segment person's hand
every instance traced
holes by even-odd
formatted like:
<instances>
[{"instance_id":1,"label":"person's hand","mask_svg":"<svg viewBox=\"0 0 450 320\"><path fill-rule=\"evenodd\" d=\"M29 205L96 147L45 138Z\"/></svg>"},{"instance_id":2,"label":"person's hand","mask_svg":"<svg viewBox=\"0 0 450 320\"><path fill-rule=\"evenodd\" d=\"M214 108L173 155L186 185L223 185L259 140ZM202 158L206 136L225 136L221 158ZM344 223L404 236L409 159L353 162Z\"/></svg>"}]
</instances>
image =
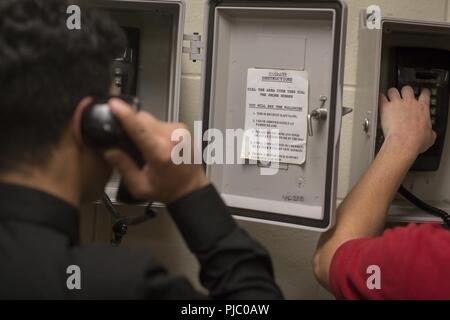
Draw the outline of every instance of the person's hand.
<instances>
[{"instance_id":1,"label":"person's hand","mask_svg":"<svg viewBox=\"0 0 450 320\"><path fill-rule=\"evenodd\" d=\"M208 181L201 166L186 164L176 165L172 162L171 155L173 149L178 142L171 141L171 135L177 129L186 129L184 125L161 122L148 113L144 112L135 113L124 101L113 99L109 103L113 114L118 118L128 135L139 149L144 157L146 164L143 169L138 168L135 162L124 152L117 150L110 150L105 155L106 160L120 172L131 194L138 199L145 199L162 202L168 204L196 190L208 185Z\"/></svg>"},{"instance_id":2,"label":"person's hand","mask_svg":"<svg viewBox=\"0 0 450 320\"><path fill-rule=\"evenodd\" d=\"M436 134L432 129L432 125L430 117L430 92L427 88L422 91L420 97L416 100L412 86L407 86L402 89L401 96L399 92L396 88L389 89L387 98L383 93L380 97L380 106L381 124L385 138L386 143L393 142L402 147L404 151L410 151L416 156L428 150L434 143L436 139Z\"/></svg>"}]
</instances>

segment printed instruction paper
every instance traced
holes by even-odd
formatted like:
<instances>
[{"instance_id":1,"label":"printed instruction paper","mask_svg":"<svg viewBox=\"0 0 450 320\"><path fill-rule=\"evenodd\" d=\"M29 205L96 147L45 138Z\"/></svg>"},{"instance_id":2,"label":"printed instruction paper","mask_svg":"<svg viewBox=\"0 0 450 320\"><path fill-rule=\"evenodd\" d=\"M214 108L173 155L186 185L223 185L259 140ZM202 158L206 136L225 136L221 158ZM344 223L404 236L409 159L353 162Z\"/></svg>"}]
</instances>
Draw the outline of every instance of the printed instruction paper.
<instances>
[{"instance_id":1,"label":"printed instruction paper","mask_svg":"<svg viewBox=\"0 0 450 320\"><path fill-rule=\"evenodd\" d=\"M306 159L308 102L308 75L307 71L251 68L248 70L247 85L245 129L247 135L244 139L242 146L242 158L251 160L295 164L300 165L304 163Z\"/></svg>"}]
</instances>

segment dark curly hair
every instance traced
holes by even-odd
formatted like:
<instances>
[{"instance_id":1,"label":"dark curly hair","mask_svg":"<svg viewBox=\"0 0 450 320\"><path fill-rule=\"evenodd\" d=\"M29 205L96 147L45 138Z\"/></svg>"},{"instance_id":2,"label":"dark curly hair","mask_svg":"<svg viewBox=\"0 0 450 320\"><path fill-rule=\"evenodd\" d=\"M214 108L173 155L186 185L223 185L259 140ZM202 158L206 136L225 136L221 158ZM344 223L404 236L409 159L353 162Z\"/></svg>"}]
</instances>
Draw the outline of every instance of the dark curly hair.
<instances>
[{"instance_id":1,"label":"dark curly hair","mask_svg":"<svg viewBox=\"0 0 450 320\"><path fill-rule=\"evenodd\" d=\"M108 94L112 82L111 67L112 61L124 46L125 39L121 29L109 18L96 12L92 12L82 7L81 30L69 30L65 24L68 18L67 7L75 1L53 0L0 0L0 172L18 169L23 165L44 166L61 138L63 130L67 127L77 105L85 96L103 96Z\"/></svg>"}]
</instances>

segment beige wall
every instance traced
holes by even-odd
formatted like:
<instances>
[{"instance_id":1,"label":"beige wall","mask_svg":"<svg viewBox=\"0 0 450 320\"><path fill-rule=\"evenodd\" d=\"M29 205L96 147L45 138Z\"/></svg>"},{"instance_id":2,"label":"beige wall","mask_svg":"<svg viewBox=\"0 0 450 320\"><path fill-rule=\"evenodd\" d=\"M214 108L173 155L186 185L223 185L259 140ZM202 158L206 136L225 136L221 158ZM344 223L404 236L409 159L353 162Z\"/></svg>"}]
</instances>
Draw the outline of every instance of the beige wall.
<instances>
[{"instance_id":1,"label":"beige wall","mask_svg":"<svg viewBox=\"0 0 450 320\"><path fill-rule=\"evenodd\" d=\"M328 299L332 297L315 282L311 266L311 259L318 237L316 233L246 222L240 224L267 247L273 258L277 279L288 299ZM344 100L344 106L354 107L354 98L358 45L357 38L358 16L359 10L373 4L379 4L384 15L426 20L449 21L450 13L450 0L347 0L349 11L347 37ZM131 229L126 241L126 245L148 247L155 256L173 272L186 275L195 280L198 269L195 261L182 242L178 233L167 215L162 214L154 221L144 226ZM184 57L183 64L182 91L181 100L181 120L192 126L193 120L201 120L200 87L200 63L193 63ZM342 198L347 193L350 162L352 115L345 117L342 133L342 138L339 174L339 197ZM187 0L186 32L203 32L203 0ZM108 215L104 212L97 212L97 223Z\"/></svg>"}]
</instances>

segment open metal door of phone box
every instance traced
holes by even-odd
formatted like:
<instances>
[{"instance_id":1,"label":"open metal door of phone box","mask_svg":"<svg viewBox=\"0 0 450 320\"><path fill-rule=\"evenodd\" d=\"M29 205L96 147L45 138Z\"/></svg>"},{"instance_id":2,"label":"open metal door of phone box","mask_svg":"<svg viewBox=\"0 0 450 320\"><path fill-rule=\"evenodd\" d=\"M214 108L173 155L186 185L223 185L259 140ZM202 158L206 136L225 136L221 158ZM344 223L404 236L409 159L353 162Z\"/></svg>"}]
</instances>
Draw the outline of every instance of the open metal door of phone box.
<instances>
[{"instance_id":1,"label":"open metal door of phone box","mask_svg":"<svg viewBox=\"0 0 450 320\"><path fill-rule=\"evenodd\" d=\"M254 81L251 75L256 69L270 77L274 70L288 73L301 71L307 74L308 86L302 87L307 94L306 111L310 116L317 107L325 109L326 117L311 120L313 135L304 136L306 156L303 164L279 163L276 175L261 175L261 169L275 164L258 161L252 164L206 164L207 175L218 189L235 216L244 219L266 223L318 230L325 230L332 225L336 202L336 186L338 153L342 113L342 77L345 40L346 10L345 4L340 1L250 1L222 0L208 2L206 9L206 25L204 38L204 130L211 128L222 130L246 128L246 114L251 105L247 96L250 81ZM226 153L232 151L235 156L242 152L233 141L226 141ZM269 105L257 99L255 105L270 111ZM286 88L272 83L272 93ZM306 118L302 125L306 133ZM267 111L266 120L272 118Z\"/></svg>"},{"instance_id":2,"label":"open metal door of phone box","mask_svg":"<svg viewBox=\"0 0 450 320\"><path fill-rule=\"evenodd\" d=\"M391 87L401 87L406 84L413 86L417 95L423 87L430 89L432 94L430 111L433 127L438 135L436 145L423 155L419 156L404 182L404 186L420 198L430 204L446 211L450 209L449 199L450 181L450 154L448 116L450 60L450 24L389 18L382 17L380 30L367 28L367 15L362 11L359 35L359 52L355 109L352 147L351 180L353 186L368 168L375 156L382 142L378 112L379 92L385 92ZM398 196L394 201L389 212L391 221L406 222L414 222L441 221L424 213Z\"/></svg>"},{"instance_id":3,"label":"open metal door of phone box","mask_svg":"<svg viewBox=\"0 0 450 320\"><path fill-rule=\"evenodd\" d=\"M263 164L205 165L208 176L221 193L235 217L269 223L320 230L325 230L332 225L336 202L337 165L342 113L342 87L346 21L346 6L341 0L313 1L296 0L276 1L258 0L254 1L212 0L205 2L205 27L204 34L183 35L185 5L183 0L96 0L91 2L94 6L110 13L135 38L139 32L139 60L137 74L136 94L141 98L145 109L166 120L178 121L181 62L181 54L188 53L191 59L203 64L204 130L215 128L225 133L225 129L245 129L247 78L249 69L274 70L305 75L308 85L303 87L307 98L301 130L306 133L307 114L312 114L311 125L312 136L303 137L306 142L304 146L305 158L303 164L279 163L279 173L271 176L260 176L261 166L273 166L273 162ZM121 85L131 77L121 77L131 67L127 64L123 70L118 70L116 82ZM107 192L113 196L118 183L110 183ZM128 53L134 50L130 48L118 62L129 63ZM321 115L316 117L311 113L318 108L322 109ZM190 42L190 46L183 49L183 40ZM239 154L240 150L235 149L235 154Z\"/></svg>"}]
</instances>

